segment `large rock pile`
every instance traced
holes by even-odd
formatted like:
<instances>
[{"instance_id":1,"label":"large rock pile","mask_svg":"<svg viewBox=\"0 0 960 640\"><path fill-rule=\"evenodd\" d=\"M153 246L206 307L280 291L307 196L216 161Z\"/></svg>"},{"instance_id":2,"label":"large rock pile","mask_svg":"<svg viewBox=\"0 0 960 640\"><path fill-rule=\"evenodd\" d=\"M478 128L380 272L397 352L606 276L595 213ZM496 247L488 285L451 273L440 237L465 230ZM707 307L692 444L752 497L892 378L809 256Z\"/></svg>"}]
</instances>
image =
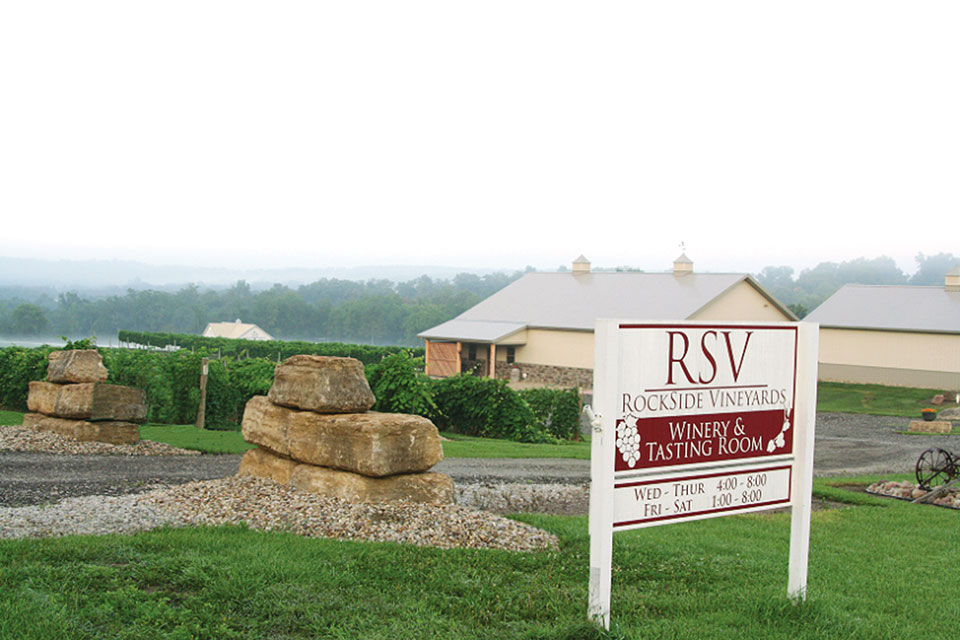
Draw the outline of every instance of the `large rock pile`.
<instances>
[{"instance_id":1,"label":"large rock pile","mask_svg":"<svg viewBox=\"0 0 960 640\"><path fill-rule=\"evenodd\" d=\"M50 431L81 441L95 441L113 444L133 444L140 440L138 423L145 421L147 412L145 391L131 387L107 384L108 370L103 366L101 355L95 350L69 350L50 352L47 381L33 381L29 383L28 408L30 412L24 416L23 425L43 431Z\"/></svg>"},{"instance_id":2,"label":"large rock pile","mask_svg":"<svg viewBox=\"0 0 960 640\"><path fill-rule=\"evenodd\" d=\"M301 355L289 358L276 367L274 383L267 396L255 396L246 404L242 425L243 439L259 447L244 454L238 474L265 477L301 490L353 502L383 502L406 501L435 504L450 503L454 500L453 481L448 475L426 472L444 457L438 430L429 419L414 415L368 412L375 399L364 376L362 364L353 358Z\"/></svg>"}]
</instances>

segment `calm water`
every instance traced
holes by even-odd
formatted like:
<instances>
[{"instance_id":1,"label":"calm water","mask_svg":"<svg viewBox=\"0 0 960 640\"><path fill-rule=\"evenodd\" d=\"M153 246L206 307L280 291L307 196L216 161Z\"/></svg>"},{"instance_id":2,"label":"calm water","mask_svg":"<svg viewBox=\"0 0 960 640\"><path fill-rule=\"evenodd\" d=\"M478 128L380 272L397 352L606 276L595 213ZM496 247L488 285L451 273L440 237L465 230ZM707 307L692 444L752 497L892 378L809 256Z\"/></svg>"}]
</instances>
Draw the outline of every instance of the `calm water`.
<instances>
[{"instance_id":1,"label":"calm water","mask_svg":"<svg viewBox=\"0 0 960 640\"><path fill-rule=\"evenodd\" d=\"M47 337L18 337L4 336L0 335L0 347L18 346L27 347L36 347L47 345L59 347L63 345L64 341L57 336ZM117 336L97 336L97 344L102 347L115 347L119 344ZM70 338L73 340L81 339L90 336L78 336Z\"/></svg>"}]
</instances>

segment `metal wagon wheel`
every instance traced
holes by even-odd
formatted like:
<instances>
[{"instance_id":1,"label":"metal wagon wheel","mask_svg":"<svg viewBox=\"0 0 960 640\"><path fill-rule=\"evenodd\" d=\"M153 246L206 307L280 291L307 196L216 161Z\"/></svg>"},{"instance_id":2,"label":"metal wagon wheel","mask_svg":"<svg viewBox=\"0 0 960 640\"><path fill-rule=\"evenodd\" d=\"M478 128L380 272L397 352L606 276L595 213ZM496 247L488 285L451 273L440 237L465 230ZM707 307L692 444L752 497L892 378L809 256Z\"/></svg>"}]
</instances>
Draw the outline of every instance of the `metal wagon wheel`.
<instances>
[{"instance_id":1,"label":"metal wagon wheel","mask_svg":"<svg viewBox=\"0 0 960 640\"><path fill-rule=\"evenodd\" d=\"M952 480L957 471L955 462L951 454L944 449L933 447L923 452L918 459L915 468L916 478L920 488L928 491L935 487L945 484Z\"/></svg>"}]
</instances>

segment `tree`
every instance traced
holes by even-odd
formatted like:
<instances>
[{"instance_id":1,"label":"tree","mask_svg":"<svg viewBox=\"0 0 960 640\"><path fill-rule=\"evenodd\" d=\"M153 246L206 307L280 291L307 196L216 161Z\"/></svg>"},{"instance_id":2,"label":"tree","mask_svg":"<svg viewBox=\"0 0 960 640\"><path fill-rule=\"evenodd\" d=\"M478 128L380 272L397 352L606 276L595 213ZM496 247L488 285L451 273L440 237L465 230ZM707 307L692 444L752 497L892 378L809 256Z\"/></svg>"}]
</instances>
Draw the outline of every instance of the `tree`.
<instances>
[{"instance_id":1,"label":"tree","mask_svg":"<svg viewBox=\"0 0 960 640\"><path fill-rule=\"evenodd\" d=\"M13 309L10 316L10 325L12 333L16 335L31 336L40 334L47 330L49 326L49 322L43 309L38 306L28 303L22 303Z\"/></svg>"},{"instance_id":2,"label":"tree","mask_svg":"<svg viewBox=\"0 0 960 640\"><path fill-rule=\"evenodd\" d=\"M922 253L918 253L915 259L918 264L918 268L916 272L910 279L910 284L915 285L943 285L945 275L958 266L960 266L960 258L956 257L951 253L942 253L932 256L926 256Z\"/></svg>"}]
</instances>

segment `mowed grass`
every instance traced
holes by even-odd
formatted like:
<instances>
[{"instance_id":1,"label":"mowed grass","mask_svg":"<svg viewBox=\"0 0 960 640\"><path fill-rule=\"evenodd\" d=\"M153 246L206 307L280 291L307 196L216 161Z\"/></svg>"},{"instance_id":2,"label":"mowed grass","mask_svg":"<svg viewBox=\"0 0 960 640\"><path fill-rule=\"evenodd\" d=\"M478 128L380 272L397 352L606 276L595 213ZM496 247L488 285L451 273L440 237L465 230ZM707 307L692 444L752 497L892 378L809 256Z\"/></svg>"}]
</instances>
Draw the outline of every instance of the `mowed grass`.
<instances>
[{"instance_id":1,"label":"mowed grass","mask_svg":"<svg viewBox=\"0 0 960 640\"><path fill-rule=\"evenodd\" d=\"M546 444L524 443L498 439L473 437L449 432L440 433L447 440L442 443L445 457L464 458L559 458L590 459L590 441L563 442L559 444Z\"/></svg>"},{"instance_id":2,"label":"mowed grass","mask_svg":"<svg viewBox=\"0 0 960 640\"><path fill-rule=\"evenodd\" d=\"M0 638L298 638L386 639L405 638L480 639L703 638L897 639L956 637L956 622L960 617L960 583L955 555L960 547L960 512L832 489L819 480L817 489L845 495L852 506L815 512L812 519L808 600L796 607L786 597L790 520L789 513L741 515L615 534L611 632L605 634L586 621L589 549L586 518L522 515L516 518L556 533L562 541L558 552L525 553L479 550L443 550L390 544L308 539L277 532L255 532L239 527L166 529L129 536L75 537L0 542ZM834 485L867 479L830 479Z\"/></svg>"},{"instance_id":3,"label":"mowed grass","mask_svg":"<svg viewBox=\"0 0 960 640\"><path fill-rule=\"evenodd\" d=\"M21 412L10 411L4 410L0 410L0 425L18 425L22 424L24 414Z\"/></svg>"},{"instance_id":4,"label":"mowed grass","mask_svg":"<svg viewBox=\"0 0 960 640\"><path fill-rule=\"evenodd\" d=\"M943 390L901 387L892 387L877 385L819 382L818 387L818 398L817 407L819 412L836 412L894 416L921 419L921 409L929 407L938 411L959 406L954 402L946 402L939 406L932 405L931 400L935 395L943 393ZM947 394L947 399L954 399L951 394Z\"/></svg>"},{"instance_id":5,"label":"mowed grass","mask_svg":"<svg viewBox=\"0 0 960 640\"><path fill-rule=\"evenodd\" d=\"M588 442L574 442L557 445L521 443L495 439L473 437L450 433L441 433L446 440L442 443L445 457L482 458L569 458L590 459L590 446ZM179 447L211 453L242 453L254 446L245 442L238 431L197 430L194 425L158 425L151 424L141 426L141 438L163 442Z\"/></svg>"},{"instance_id":6,"label":"mowed grass","mask_svg":"<svg viewBox=\"0 0 960 640\"><path fill-rule=\"evenodd\" d=\"M205 429L198 429L193 425L177 425L145 424L140 427L141 439L162 442L181 448L216 454L240 454L255 447L244 441L240 431L229 431Z\"/></svg>"}]
</instances>

